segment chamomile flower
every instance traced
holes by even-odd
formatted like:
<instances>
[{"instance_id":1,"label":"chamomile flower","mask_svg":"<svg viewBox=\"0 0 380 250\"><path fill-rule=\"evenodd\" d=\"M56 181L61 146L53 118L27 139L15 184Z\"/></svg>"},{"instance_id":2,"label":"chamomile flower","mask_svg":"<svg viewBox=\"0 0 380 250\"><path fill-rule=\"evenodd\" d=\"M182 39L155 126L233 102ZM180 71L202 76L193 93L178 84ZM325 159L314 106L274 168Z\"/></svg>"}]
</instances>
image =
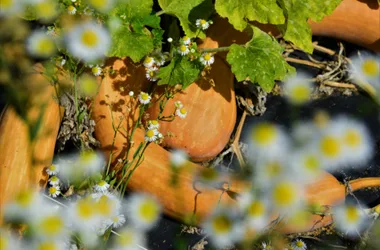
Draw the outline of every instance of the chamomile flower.
<instances>
[{"instance_id":1,"label":"chamomile flower","mask_svg":"<svg viewBox=\"0 0 380 250\"><path fill-rule=\"evenodd\" d=\"M158 132L159 133L157 129L149 129L145 134L145 141L149 142L153 142L157 140L158 136Z\"/></svg>"},{"instance_id":2,"label":"chamomile flower","mask_svg":"<svg viewBox=\"0 0 380 250\"><path fill-rule=\"evenodd\" d=\"M67 214L67 218L69 218L72 223L73 229L77 231L87 232L92 229L97 227L101 223L101 218L98 216L95 204L96 202L90 197L86 197L76 201L69 205L68 209L66 210Z\"/></svg>"},{"instance_id":3,"label":"chamomile flower","mask_svg":"<svg viewBox=\"0 0 380 250\"><path fill-rule=\"evenodd\" d=\"M115 0L87 0L88 4L95 9L100 12L105 13L111 10L115 5Z\"/></svg>"},{"instance_id":4,"label":"chamomile flower","mask_svg":"<svg viewBox=\"0 0 380 250\"><path fill-rule=\"evenodd\" d=\"M120 228L126 221L124 214L118 214L120 215L116 215L111 218L112 223L112 227L115 228Z\"/></svg>"},{"instance_id":5,"label":"chamomile flower","mask_svg":"<svg viewBox=\"0 0 380 250\"><path fill-rule=\"evenodd\" d=\"M45 208L42 213L32 219L31 225L34 229L35 233L37 234L39 238L50 239L64 239L68 236L68 232L66 226L66 218L62 217L56 210L52 210L48 208Z\"/></svg>"},{"instance_id":6,"label":"chamomile flower","mask_svg":"<svg viewBox=\"0 0 380 250\"><path fill-rule=\"evenodd\" d=\"M287 136L281 128L274 124L266 122L262 122L257 124L251 129L249 138L250 150L255 153L254 156L262 159L269 158L267 159L275 158L279 159L287 154L287 149L289 148L288 144L289 144Z\"/></svg>"},{"instance_id":7,"label":"chamomile flower","mask_svg":"<svg viewBox=\"0 0 380 250\"><path fill-rule=\"evenodd\" d=\"M214 56L212 54L208 53L203 53L200 58L200 62L204 65L207 66L205 65L210 65L214 63Z\"/></svg>"},{"instance_id":8,"label":"chamomile flower","mask_svg":"<svg viewBox=\"0 0 380 250\"><path fill-rule=\"evenodd\" d=\"M198 19L197 18L196 23L197 28L204 30L208 29L210 25L210 23L203 19Z\"/></svg>"},{"instance_id":9,"label":"chamomile flower","mask_svg":"<svg viewBox=\"0 0 380 250\"><path fill-rule=\"evenodd\" d=\"M284 92L286 96L290 102L297 105L302 104L303 104L309 101L311 93L312 93L312 84L306 75L300 74L298 74L287 79L284 84Z\"/></svg>"},{"instance_id":10,"label":"chamomile flower","mask_svg":"<svg viewBox=\"0 0 380 250\"><path fill-rule=\"evenodd\" d=\"M159 129L160 125L158 121L156 120L149 120L148 123L148 128L149 130L154 129Z\"/></svg>"},{"instance_id":11,"label":"chamomile flower","mask_svg":"<svg viewBox=\"0 0 380 250\"><path fill-rule=\"evenodd\" d=\"M155 59L153 57L149 56L148 56L146 57L145 58L143 64L146 68L151 68L155 63Z\"/></svg>"},{"instance_id":12,"label":"chamomile flower","mask_svg":"<svg viewBox=\"0 0 380 250\"><path fill-rule=\"evenodd\" d=\"M191 39L187 36L184 36L182 39L182 43L185 45L189 45L191 43Z\"/></svg>"},{"instance_id":13,"label":"chamomile flower","mask_svg":"<svg viewBox=\"0 0 380 250\"><path fill-rule=\"evenodd\" d=\"M176 111L176 115L180 117L181 118L186 118L187 114L187 110L183 107L181 108L177 108Z\"/></svg>"},{"instance_id":14,"label":"chamomile flower","mask_svg":"<svg viewBox=\"0 0 380 250\"><path fill-rule=\"evenodd\" d=\"M128 221L130 221L132 225L139 229L144 230L148 230L152 228L156 224L160 217L162 209L160 205L155 198L147 194L139 194L135 193L129 197L126 206Z\"/></svg>"},{"instance_id":15,"label":"chamomile flower","mask_svg":"<svg viewBox=\"0 0 380 250\"><path fill-rule=\"evenodd\" d=\"M119 199L116 196L108 194L103 194L98 198L94 204L94 209L98 216L104 220L107 220L119 214L119 211L121 207L121 203Z\"/></svg>"},{"instance_id":16,"label":"chamomile flower","mask_svg":"<svg viewBox=\"0 0 380 250\"><path fill-rule=\"evenodd\" d=\"M132 91L131 91L127 94L131 97L135 96L134 95L134 92Z\"/></svg>"},{"instance_id":17,"label":"chamomile flower","mask_svg":"<svg viewBox=\"0 0 380 250\"><path fill-rule=\"evenodd\" d=\"M35 12L36 12L36 16L43 21L50 21L54 19L58 14L58 6L57 1L53 0L40 0L33 4Z\"/></svg>"},{"instance_id":18,"label":"chamomile flower","mask_svg":"<svg viewBox=\"0 0 380 250\"><path fill-rule=\"evenodd\" d=\"M59 172L59 165L57 164L53 164L49 166L46 170L47 174L51 176L54 175L58 174Z\"/></svg>"},{"instance_id":19,"label":"chamomile flower","mask_svg":"<svg viewBox=\"0 0 380 250\"><path fill-rule=\"evenodd\" d=\"M257 161L256 162L254 170L253 181L259 186L263 188L266 188L271 185L273 181L281 177L288 170L286 165L287 161L286 163L287 158L283 157L279 158L274 157L272 158L263 158Z\"/></svg>"},{"instance_id":20,"label":"chamomile flower","mask_svg":"<svg viewBox=\"0 0 380 250\"><path fill-rule=\"evenodd\" d=\"M318 155L320 155L324 165L329 169L333 170L341 165L345 161L344 156L344 150L343 143L339 135L339 131L336 131L335 126L329 126L329 128L325 129L320 137L316 141L316 148Z\"/></svg>"},{"instance_id":21,"label":"chamomile flower","mask_svg":"<svg viewBox=\"0 0 380 250\"><path fill-rule=\"evenodd\" d=\"M145 246L144 234L142 232L135 230L134 229L130 227L125 227L122 231L118 232L118 237L115 237L115 240L112 247L113 250L135 250L140 248L138 247L141 247Z\"/></svg>"},{"instance_id":22,"label":"chamomile flower","mask_svg":"<svg viewBox=\"0 0 380 250\"><path fill-rule=\"evenodd\" d=\"M175 103L174 104L176 108L182 108L183 107L183 103L182 105L181 101L175 101Z\"/></svg>"},{"instance_id":23,"label":"chamomile flower","mask_svg":"<svg viewBox=\"0 0 380 250\"><path fill-rule=\"evenodd\" d=\"M243 234L242 232L242 228L239 222L239 218L237 213L228 209L224 208L218 208L206 220L203 225L205 232L209 235L212 242L216 247L220 248L224 248L232 245L239 240L240 240Z\"/></svg>"},{"instance_id":24,"label":"chamomile flower","mask_svg":"<svg viewBox=\"0 0 380 250\"><path fill-rule=\"evenodd\" d=\"M352 61L350 69L351 69L352 75L357 84L361 85L366 84L372 84L374 86L379 86L380 88L380 59L378 56L374 56L367 54L362 54L364 55L352 57L351 59Z\"/></svg>"},{"instance_id":25,"label":"chamomile flower","mask_svg":"<svg viewBox=\"0 0 380 250\"><path fill-rule=\"evenodd\" d=\"M274 249L271 243L272 242L262 242L261 245L261 249L264 250L272 250Z\"/></svg>"},{"instance_id":26,"label":"chamomile flower","mask_svg":"<svg viewBox=\"0 0 380 250\"><path fill-rule=\"evenodd\" d=\"M31 34L27 40L27 49L29 53L33 56L44 58L46 58L52 56L56 51L56 47L54 39L51 36L47 35L45 31L41 30L36 30Z\"/></svg>"},{"instance_id":27,"label":"chamomile flower","mask_svg":"<svg viewBox=\"0 0 380 250\"><path fill-rule=\"evenodd\" d=\"M77 11L77 9L72 5L70 5L67 9L68 14L73 15L75 15Z\"/></svg>"},{"instance_id":28,"label":"chamomile flower","mask_svg":"<svg viewBox=\"0 0 380 250\"><path fill-rule=\"evenodd\" d=\"M188 157L187 153L185 151L181 150L176 150L172 152L170 156L170 162L173 167L178 168L179 168L185 165L187 161Z\"/></svg>"},{"instance_id":29,"label":"chamomile flower","mask_svg":"<svg viewBox=\"0 0 380 250\"><path fill-rule=\"evenodd\" d=\"M189 49L188 46L184 45L180 45L179 49L178 47L178 52L183 56L188 54L189 53Z\"/></svg>"},{"instance_id":30,"label":"chamomile flower","mask_svg":"<svg viewBox=\"0 0 380 250\"><path fill-rule=\"evenodd\" d=\"M50 239L47 239L43 240L36 240L31 243L31 248L28 249L35 250L65 250L66 245L64 241L57 241Z\"/></svg>"},{"instance_id":31,"label":"chamomile flower","mask_svg":"<svg viewBox=\"0 0 380 250\"><path fill-rule=\"evenodd\" d=\"M151 81L157 81L158 77L157 79L158 68L156 67L151 67L147 69L146 74L146 78Z\"/></svg>"},{"instance_id":32,"label":"chamomile flower","mask_svg":"<svg viewBox=\"0 0 380 250\"><path fill-rule=\"evenodd\" d=\"M97 65L93 67L92 66L91 70L94 76L100 76L102 73L102 68Z\"/></svg>"},{"instance_id":33,"label":"chamomile flower","mask_svg":"<svg viewBox=\"0 0 380 250\"><path fill-rule=\"evenodd\" d=\"M110 186L106 181L102 180L98 182L94 187L94 189L98 192L104 192L108 190Z\"/></svg>"},{"instance_id":34,"label":"chamomile flower","mask_svg":"<svg viewBox=\"0 0 380 250\"><path fill-rule=\"evenodd\" d=\"M94 76L87 74L82 74L78 80L79 90L81 93L83 95L87 97L92 97L96 95L98 90L98 85L97 80Z\"/></svg>"},{"instance_id":35,"label":"chamomile flower","mask_svg":"<svg viewBox=\"0 0 380 250\"><path fill-rule=\"evenodd\" d=\"M66 34L66 39L69 52L74 56L85 61L89 62L97 60L103 58L110 46L111 42L110 36L107 30L103 26L90 22L78 24L71 30Z\"/></svg>"},{"instance_id":36,"label":"chamomile flower","mask_svg":"<svg viewBox=\"0 0 380 250\"><path fill-rule=\"evenodd\" d=\"M166 61L165 56L161 53L157 53L159 54L154 55L156 65L158 66L162 66L164 65Z\"/></svg>"},{"instance_id":37,"label":"chamomile flower","mask_svg":"<svg viewBox=\"0 0 380 250\"><path fill-rule=\"evenodd\" d=\"M299 239L295 240L297 241L292 242L291 247L295 250L307 250L307 246L305 242L303 240Z\"/></svg>"},{"instance_id":38,"label":"chamomile flower","mask_svg":"<svg viewBox=\"0 0 380 250\"><path fill-rule=\"evenodd\" d=\"M3 250L19 250L23 249L21 247L20 241L12 234L5 230L1 228L0 229L0 249Z\"/></svg>"},{"instance_id":39,"label":"chamomile flower","mask_svg":"<svg viewBox=\"0 0 380 250\"><path fill-rule=\"evenodd\" d=\"M19 220L28 221L32 218L37 214L40 213L40 209L45 205L39 193L29 190L23 190L16 194L15 199L6 205L4 209L4 217L10 220Z\"/></svg>"},{"instance_id":40,"label":"chamomile flower","mask_svg":"<svg viewBox=\"0 0 380 250\"><path fill-rule=\"evenodd\" d=\"M319 178L323 172L324 167L323 162L317 151L313 148L309 147L310 148L301 148L292 154L290 161L291 166L293 169L293 171L297 176L299 178L306 182L314 180Z\"/></svg>"},{"instance_id":41,"label":"chamomile flower","mask_svg":"<svg viewBox=\"0 0 380 250\"><path fill-rule=\"evenodd\" d=\"M21 1L17 0L1 0L0 3L0 17L3 16L8 16L20 13L22 9L22 6Z\"/></svg>"},{"instance_id":42,"label":"chamomile flower","mask_svg":"<svg viewBox=\"0 0 380 250\"><path fill-rule=\"evenodd\" d=\"M247 224L248 228L252 229L256 231L260 231L262 230L270 223L268 215L268 211L270 211L269 207L267 202L261 199L255 199L252 194L246 193L248 194L242 194L239 200L239 204L245 216L244 218L245 218L244 222Z\"/></svg>"},{"instance_id":43,"label":"chamomile flower","mask_svg":"<svg viewBox=\"0 0 380 250\"><path fill-rule=\"evenodd\" d=\"M364 210L359 207L352 204L346 205L342 204L337 206L333 210L333 217L336 228L343 233L345 233L350 236L358 236L366 226L370 220Z\"/></svg>"},{"instance_id":44,"label":"chamomile flower","mask_svg":"<svg viewBox=\"0 0 380 250\"><path fill-rule=\"evenodd\" d=\"M50 185L55 186L59 185L60 183L60 179L56 176L51 176L48 181Z\"/></svg>"},{"instance_id":45,"label":"chamomile flower","mask_svg":"<svg viewBox=\"0 0 380 250\"><path fill-rule=\"evenodd\" d=\"M53 186L49 188L48 191L48 195L54 198L58 197L61 192L60 191L60 187L58 186Z\"/></svg>"},{"instance_id":46,"label":"chamomile flower","mask_svg":"<svg viewBox=\"0 0 380 250\"><path fill-rule=\"evenodd\" d=\"M151 99L151 96L147 93L141 91L139 95L138 96L139 101L141 104L145 104L145 105L149 103Z\"/></svg>"},{"instance_id":47,"label":"chamomile flower","mask_svg":"<svg viewBox=\"0 0 380 250\"><path fill-rule=\"evenodd\" d=\"M269 191L269 195L271 204L282 213L288 213L301 205L303 201L302 198L303 194L302 193L302 188L299 184L295 182L290 180L290 178L284 178L274 183Z\"/></svg>"},{"instance_id":48,"label":"chamomile flower","mask_svg":"<svg viewBox=\"0 0 380 250\"><path fill-rule=\"evenodd\" d=\"M79 154L76 159L76 163L77 167L81 168L86 175L91 175L95 173L97 173L103 168L105 164L105 160L103 154L98 152L87 150L89 151L84 151Z\"/></svg>"}]
</instances>

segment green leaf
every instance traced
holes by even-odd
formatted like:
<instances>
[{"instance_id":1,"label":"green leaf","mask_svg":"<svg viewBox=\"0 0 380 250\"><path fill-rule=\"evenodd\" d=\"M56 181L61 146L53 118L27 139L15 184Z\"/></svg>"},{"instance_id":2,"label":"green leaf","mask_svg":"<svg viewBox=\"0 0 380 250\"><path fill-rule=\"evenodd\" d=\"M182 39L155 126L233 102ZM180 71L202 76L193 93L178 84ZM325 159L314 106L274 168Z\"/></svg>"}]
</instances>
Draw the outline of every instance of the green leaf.
<instances>
[{"instance_id":1,"label":"green leaf","mask_svg":"<svg viewBox=\"0 0 380 250\"><path fill-rule=\"evenodd\" d=\"M247 21L257 21L261 23L282 24L286 21L282 10L277 4L277 0L216 0L215 4L215 8L219 15L223 17L227 17L229 21L234 27L236 29L242 31L247 27Z\"/></svg>"},{"instance_id":2,"label":"green leaf","mask_svg":"<svg viewBox=\"0 0 380 250\"><path fill-rule=\"evenodd\" d=\"M134 62L138 62L145 56L153 51L154 47L153 38L146 34L133 32L129 30L129 28L125 25L124 25L116 30L112 30L111 33L112 40L113 42L110 51L107 55L110 56L123 57L127 56L131 58Z\"/></svg>"},{"instance_id":3,"label":"green leaf","mask_svg":"<svg viewBox=\"0 0 380 250\"><path fill-rule=\"evenodd\" d=\"M117 7L114 9L113 14L115 14L120 17L121 16L125 16L125 20L130 21L140 19L151 14L152 10L153 2L153 0L130 0L126 1L122 1L122 3L119 3Z\"/></svg>"},{"instance_id":4,"label":"green leaf","mask_svg":"<svg viewBox=\"0 0 380 250\"><path fill-rule=\"evenodd\" d=\"M151 32L153 36L153 44L154 48L161 48L162 44L163 35L165 31L161 29L153 29Z\"/></svg>"},{"instance_id":5,"label":"green leaf","mask_svg":"<svg viewBox=\"0 0 380 250\"><path fill-rule=\"evenodd\" d=\"M143 29L147 26L154 28L160 29L160 17L159 17L155 15L148 15L139 19L135 19L132 23L132 25L133 29L137 32L143 33Z\"/></svg>"},{"instance_id":6,"label":"green leaf","mask_svg":"<svg viewBox=\"0 0 380 250\"><path fill-rule=\"evenodd\" d=\"M173 15L177 17L180 21L180 23L186 35L190 37L194 37L197 35L195 23L191 23L189 20L189 16L192 9L201 4L201 3L206 0L158 0L160 6L165 13L166 14ZM204 34L202 35L200 34L201 38Z\"/></svg>"},{"instance_id":7,"label":"green leaf","mask_svg":"<svg viewBox=\"0 0 380 250\"><path fill-rule=\"evenodd\" d=\"M278 26L279 30L283 33L285 39L290 41L300 48L309 53L313 53L312 36L311 29L307 21L310 19L314 21L320 21L326 16L331 14L335 8L339 5L342 0L319 1L311 0L278 0L279 4L281 5L284 10L286 18L285 24Z\"/></svg>"},{"instance_id":8,"label":"green leaf","mask_svg":"<svg viewBox=\"0 0 380 250\"><path fill-rule=\"evenodd\" d=\"M255 27L252 27L254 32L254 36L252 40L247 43L244 47L236 44L231 45L229 53L227 55L227 61L232 65L231 69L238 81L242 81L249 77L251 82L257 82L265 91L270 92L274 86L275 80L281 80L290 72L294 71L294 68L289 65L282 57L283 48L279 45L275 39L266 33Z\"/></svg>"},{"instance_id":9,"label":"green leaf","mask_svg":"<svg viewBox=\"0 0 380 250\"><path fill-rule=\"evenodd\" d=\"M170 64L164 67L161 67L157 75L160 79L157 84L160 85L165 85L167 84L171 86L175 86L177 84L182 84L183 88L184 89L192 83L198 79L201 69L197 63L198 62L190 61L187 57L179 56L171 60Z\"/></svg>"}]
</instances>

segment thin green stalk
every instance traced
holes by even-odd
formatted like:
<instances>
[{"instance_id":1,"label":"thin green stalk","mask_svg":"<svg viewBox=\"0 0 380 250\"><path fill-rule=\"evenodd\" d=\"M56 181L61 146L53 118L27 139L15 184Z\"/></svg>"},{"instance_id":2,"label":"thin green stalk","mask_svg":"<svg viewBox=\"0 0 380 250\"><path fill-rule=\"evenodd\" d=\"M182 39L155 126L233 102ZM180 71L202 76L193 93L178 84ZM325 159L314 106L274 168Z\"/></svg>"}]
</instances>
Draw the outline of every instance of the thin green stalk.
<instances>
[{"instance_id":1,"label":"thin green stalk","mask_svg":"<svg viewBox=\"0 0 380 250\"><path fill-rule=\"evenodd\" d=\"M218 52L229 51L230 49L229 45L228 47L211 48L203 48L197 49L201 52L208 52L206 53Z\"/></svg>"}]
</instances>

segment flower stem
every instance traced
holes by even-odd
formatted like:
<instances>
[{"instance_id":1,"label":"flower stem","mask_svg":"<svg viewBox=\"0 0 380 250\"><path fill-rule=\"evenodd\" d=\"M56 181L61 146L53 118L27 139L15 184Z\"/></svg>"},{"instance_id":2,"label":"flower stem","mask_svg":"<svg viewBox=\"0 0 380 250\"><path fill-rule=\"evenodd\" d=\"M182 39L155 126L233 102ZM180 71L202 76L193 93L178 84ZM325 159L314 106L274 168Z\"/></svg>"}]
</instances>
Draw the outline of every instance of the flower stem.
<instances>
[{"instance_id":1,"label":"flower stem","mask_svg":"<svg viewBox=\"0 0 380 250\"><path fill-rule=\"evenodd\" d=\"M230 47L229 46L227 47L211 48L200 48L199 51L202 52L218 52L229 51Z\"/></svg>"}]
</instances>

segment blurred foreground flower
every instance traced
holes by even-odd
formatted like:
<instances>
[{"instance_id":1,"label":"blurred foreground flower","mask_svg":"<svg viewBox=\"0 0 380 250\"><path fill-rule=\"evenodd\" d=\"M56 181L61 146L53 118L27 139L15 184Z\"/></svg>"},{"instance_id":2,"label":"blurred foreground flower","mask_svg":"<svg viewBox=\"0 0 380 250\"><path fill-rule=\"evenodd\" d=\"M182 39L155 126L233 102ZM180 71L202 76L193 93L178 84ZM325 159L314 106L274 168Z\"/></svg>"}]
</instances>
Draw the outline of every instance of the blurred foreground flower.
<instances>
[{"instance_id":1,"label":"blurred foreground flower","mask_svg":"<svg viewBox=\"0 0 380 250\"><path fill-rule=\"evenodd\" d=\"M310 96L312 92L312 84L309 77L306 75L302 74L298 74L296 75L288 78L284 83L284 89L285 95L291 103L298 105L306 103L310 98Z\"/></svg>"},{"instance_id":2,"label":"blurred foreground flower","mask_svg":"<svg viewBox=\"0 0 380 250\"><path fill-rule=\"evenodd\" d=\"M343 233L347 234L348 236L357 237L369 223L369 218L363 209L355 205L350 204L346 205L342 204L337 206L333 210L333 216L335 225L337 229Z\"/></svg>"},{"instance_id":3,"label":"blurred foreground flower","mask_svg":"<svg viewBox=\"0 0 380 250\"><path fill-rule=\"evenodd\" d=\"M29 53L33 56L43 58L47 58L52 56L56 51L56 47L54 39L45 32L47 31L41 30L37 30L32 33L27 40L27 49Z\"/></svg>"}]
</instances>

